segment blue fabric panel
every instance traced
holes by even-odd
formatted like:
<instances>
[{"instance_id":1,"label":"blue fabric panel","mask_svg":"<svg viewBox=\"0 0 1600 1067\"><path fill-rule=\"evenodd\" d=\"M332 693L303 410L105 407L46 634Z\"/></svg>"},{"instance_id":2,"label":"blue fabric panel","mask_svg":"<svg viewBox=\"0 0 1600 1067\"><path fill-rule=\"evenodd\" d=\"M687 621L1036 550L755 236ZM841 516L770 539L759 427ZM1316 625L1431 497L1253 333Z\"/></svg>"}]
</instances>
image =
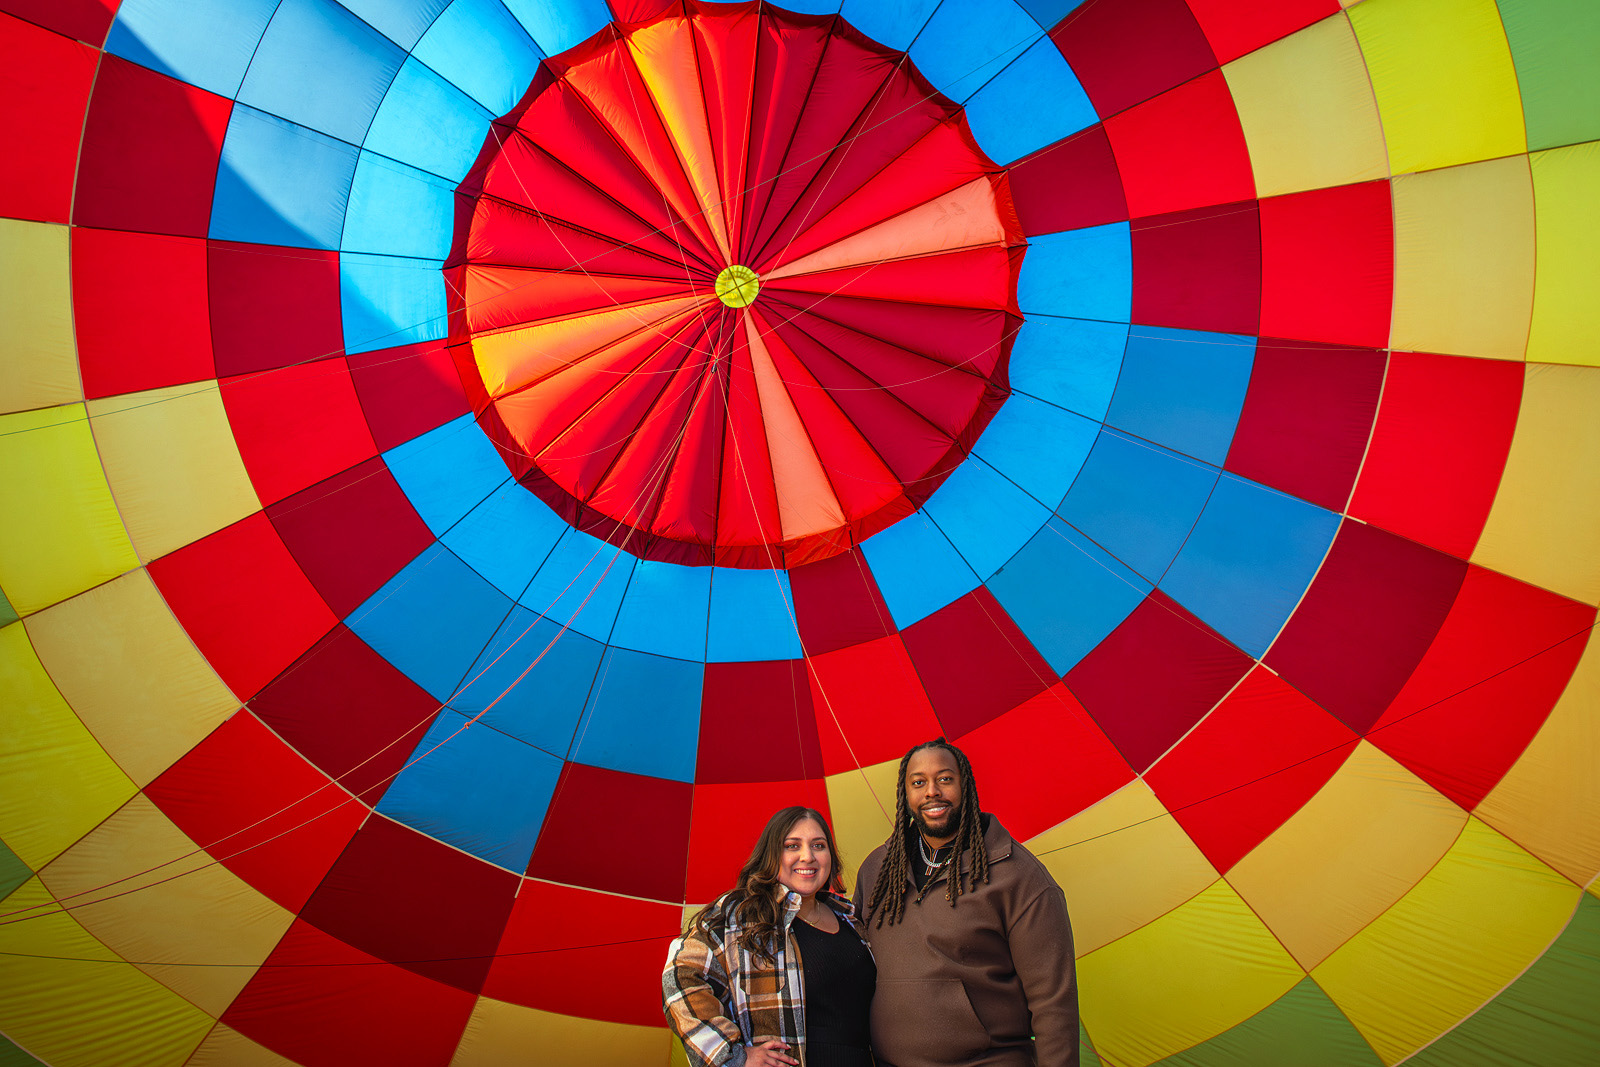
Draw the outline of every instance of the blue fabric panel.
<instances>
[{"instance_id":1,"label":"blue fabric panel","mask_svg":"<svg viewBox=\"0 0 1600 1067\"><path fill-rule=\"evenodd\" d=\"M1103 421L1114 391L1124 354L1129 328L1126 323L1107 323L1070 319L1031 318L1016 337L1010 359L1009 376L1014 393L1035 397L1096 421Z\"/></svg>"},{"instance_id":2,"label":"blue fabric panel","mask_svg":"<svg viewBox=\"0 0 1600 1067\"><path fill-rule=\"evenodd\" d=\"M1033 16L1040 26L1046 29L1052 28L1066 16L1082 4L1085 0L1016 0L1019 4Z\"/></svg>"},{"instance_id":3,"label":"blue fabric panel","mask_svg":"<svg viewBox=\"0 0 1600 1067\"><path fill-rule=\"evenodd\" d=\"M570 748L604 652L604 645L571 631L562 633L557 625L517 605L468 672L450 705L465 714L483 713L482 723L561 758Z\"/></svg>"},{"instance_id":4,"label":"blue fabric panel","mask_svg":"<svg viewBox=\"0 0 1600 1067\"><path fill-rule=\"evenodd\" d=\"M445 338L447 331L446 292L441 272L442 262L383 256L370 256L347 252L340 255L342 327L346 352L354 353Z\"/></svg>"},{"instance_id":5,"label":"blue fabric panel","mask_svg":"<svg viewBox=\"0 0 1600 1067\"><path fill-rule=\"evenodd\" d=\"M510 474L494 448L470 415L463 415L385 453L383 457L411 504L436 536L440 536L498 488L511 481Z\"/></svg>"},{"instance_id":6,"label":"blue fabric panel","mask_svg":"<svg viewBox=\"0 0 1600 1067\"><path fill-rule=\"evenodd\" d=\"M592 36L611 21L611 13L603 0L502 0L544 54L553 55L566 50Z\"/></svg>"},{"instance_id":7,"label":"blue fabric panel","mask_svg":"<svg viewBox=\"0 0 1600 1067\"><path fill-rule=\"evenodd\" d=\"M994 573L1023 545L1027 543L1051 516L1051 508L1035 500L984 462L969 460L956 469L925 504L922 511L931 518L982 581Z\"/></svg>"},{"instance_id":8,"label":"blue fabric panel","mask_svg":"<svg viewBox=\"0 0 1600 1067\"><path fill-rule=\"evenodd\" d=\"M1152 581L1158 581L1183 544L1217 480L1219 470L1153 445L1109 431L1102 432L1079 476L1057 510L1061 516L1125 564Z\"/></svg>"},{"instance_id":9,"label":"blue fabric panel","mask_svg":"<svg viewBox=\"0 0 1600 1067\"><path fill-rule=\"evenodd\" d=\"M707 662L774 660L799 658L803 654L797 633L788 573L784 571L738 569L713 567L709 607L706 655Z\"/></svg>"},{"instance_id":10,"label":"blue fabric panel","mask_svg":"<svg viewBox=\"0 0 1600 1067\"><path fill-rule=\"evenodd\" d=\"M453 527L442 535L441 540L466 563L502 592L514 599L521 597L559 539L570 527L544 503L517 482L508 479Z\"/></svg>"},{"instance_id":11,"label":"blue fabric panel","mask_svg":"<svg viewBox=\"0 0 1600 1067\"><path fill-rule=\"evenodd\" d=\"M705 661L711 578L711 569L640 560L636 565L610 640L612 645L688 660Z\"/></svg>"},{"instance_id":12,"label":"blue fabric panel","mask_svg":"<svg viewBox=\"0 0 1600 1067\"><path fill-rule=\"evenodd\" d=\"M394 79L369 128L363 147L442 177L455 186L464 177L482 147L492 115L465 94L416 59L408 59Z\"/></svg>"},{"instance_id":13,"label":"blue fabric panel","mask_svg":"<svg viewBox=\"0 0 1600 1067\"><path fill-rule=\"evenodd\" d=\"M448 6L451 0L338 0L342 5L408 52L441 11Z\"/></svg>"},{"instance_id":14,"label":"blue fabric panel","mask_svg":"<svg viewBox=\"0 0 1600 1067\"><path fill-rule=\"evenodd\" d=\"M489 642L514 605L441 545L434 544L413 560L346 620L352 631L441 703L449 702L483 647Z\"/></svg>"},{"instance_id":15,"label":"blue fabric panel","mask_svg":"<svg viewBox=\"0 0 1600 1067\"><path fill-rule=\"evenodd\" d=\"M417 761L398 776L376 808L384 815L496 865L520 874L525 871L564 762L480 723L461 729L467 718L446 710L439 715L416 751Z\"/></svg>"},{"instance_id":16,"label":"blue fabric panel","mask_svg":"<svg viewBox=\"0 0 1600 1067\"><path fill-rule=\"evenodd\" d=\"M302 247L338 249L350 187L357 160L357 149L345 143L247 107L236 105L232 112L215 185L209 236L216 239Z\"/></svg>"},{"instance_id":17,"label":"blue fabric panel","mask_svg":"<svg viewBox=\"0 0 1600 1067\"><path fill-rule=\"evenodd\" d=\"M571 755L574 761L621 771L687 782L693 781L697 751L704 664L612 647L607 650Z\"/></svg>"},{"instance_id":18,"label":"blue fabric panel","mask_svg":"<svg viewBox=\"0 0 1600 1067\"><path fill-rule=\"evenodd\" d=\"M1010 162L1060 140L1098 121L1098 117L1079 81L1053 42L1045 37L965 102L965 110L972 132L985 152L995 161Z\"/></svg>"},{"instance_id":19,"label":"blue fabric panel","mask_svg":"<svg viewBox=\"0 0 1600 1067\"><path fill-rule=\"evenodd\" d=\"M503 115L515 105L531 81L543 55L499 0L456 0L428 29L412 54L468 95L493 115Z\"/></svg>"},{"instance_id":20,"label":"blue fabric panel","mask_svg":"<svg viewBox=\"0 0 1600 1067\"><path fill-rule=\"evenodd\" d=\"M1160 585L1164 591L1244 651L1260 658L1294 609L1315 574L1337 530L1340 516L1304 501L1230 474L1223 474L1188 541Z\"/></svg>"},{"instance_id":21,"label":"blue fabric panel","mask_svg":"<svg viewBox=\"0 0 1600 1067\"><path fill-rule=\"evenodd\" d=\"M1131 320L1131 249L1128 223L1124 222L1032 237L1018 282L1018 303L1029 317L1038 314L1125 323Z\"/></svg>"},{"instance_id":22,"label":"blue fabric panel","mask_svg":"<svg viewBox=\"0 0 1600 1067\"><path fill-rule=\"evenodd\" d=\"M973 452L1053 512L1087 457L1099 431L1098 423L1028 396L1014 393L983 433Z\"/></svg>"},{"instance_id":23,"label":"blue fabric panel","mask_svg":"<svg viewBox=\"0 0 1600 1067\"><path fill-rule=\"evenodd\" d=\"M1131 329L1121 373L1106 421L1118 428L1220 466L1224 462L1244 399L1253 364L1255 339L1247 336L1159 328L1141 325Z\"/></svg>"},{"instance_id":24,"label":"blue fabric panel","mask_svg":"<svg viewBox=\"0 0 1600 1067\"><path fill-rule=\"evenodd\" d=\"M341 248L352 251L442 261L450 255L455 206L454 183L380 155L363 150L353 177Z\"/></svg>"},{"instance_id":25,"label":"blue fabric panel","mask_svg":"<svg viewBox=\"0 0 1600 1067\"><path fill-rule=\"evenodd\" d=\"M939 6L909 50L918 68L941 93L960 104L997 75L1044 34L1036 22L1011 0L1000 0L980 6L970 3L947 3Z\"/></svg>"},{"instance_id":26,"label":"blue fabric panel","mask_svg":"<svg viewBox=\"0 0 1600 1067\"><path fill-rule=\"evenodd\" d=\"M981 584L968 564L927 516L919 511L862 542L862 548L879 588L898 628L903 629L949 604Z\"/></svg>"},{"instance_id":27,"label":"blue fabric panel","mask_svg":"<svg viewBox=\"0 0 1600 1067\"><path fill-rule=\"evenodd\" d=\"M1066 674L1120 624L1147 595L1151 586L1058 518L1046 525L987 585L1003 607L1058 674Z\"/></svg>"},{"instance_id":28,"label":"blue fabric panel","mask_svg":"<svg viewBox=\"0 0 1600 1067\"><path fill-rule=\"evenodd\" d=\"M593 536L569 528L563 534L519 601L555 622L601 642L607 642L623 595L627 587L635 557Z\"/></svg>"},{"instance_id":29,"label":"blue fabric panel","mask_svg":"<svg viewBox=\"0 0 1600 1067\"><path fill-rule=\"evenodd\" d=\"M330 0L283 0L260 42L238 96L240 102L353 144L359 144L406 54L376 30Z\"/></svg>"},{"instance_id":30,"label":"blue fabric panel","mask_svg":"<svg viewBox=\"0 0 1600 1067\"><path fill-rule=\"evenodd\" d=\"M192 0L178 5L167 0L123 0L107 38L105 51L227 98L235 98L259 41L279 0Z\"/></svg>"},{"instance_id":31,"label":"blue fabric panel","mask_svg":"<svg viewBox=\"0 0 1600 1067\"><path fill-rule=\"evenodd\" d=\"M906 49L921 30L934 10L939 6L939 0L844 0L842 13L849 22L868 37L888 47L901 50Z\"/></svg>"}]
</instances>

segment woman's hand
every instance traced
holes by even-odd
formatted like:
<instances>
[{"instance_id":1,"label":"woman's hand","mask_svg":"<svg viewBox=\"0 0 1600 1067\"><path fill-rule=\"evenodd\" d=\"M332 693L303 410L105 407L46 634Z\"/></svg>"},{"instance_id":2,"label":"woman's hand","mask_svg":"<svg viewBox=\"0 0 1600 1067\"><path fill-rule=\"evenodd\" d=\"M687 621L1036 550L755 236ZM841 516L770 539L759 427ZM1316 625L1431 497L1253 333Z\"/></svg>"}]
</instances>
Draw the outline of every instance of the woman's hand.
<instances>
[{"instance_id":1,"label":"woman's hand","mask_svg":"<svg viewBox=\"0 0 1600 1067\"><path fill-rule=\"evenodd\" d=\"M775 1039L748 1048L745 1063L747 1067L786 1067L798 1064L799 1061L784 1054L791 1046L783 1042Z\"/></svg>"}]
</instances>

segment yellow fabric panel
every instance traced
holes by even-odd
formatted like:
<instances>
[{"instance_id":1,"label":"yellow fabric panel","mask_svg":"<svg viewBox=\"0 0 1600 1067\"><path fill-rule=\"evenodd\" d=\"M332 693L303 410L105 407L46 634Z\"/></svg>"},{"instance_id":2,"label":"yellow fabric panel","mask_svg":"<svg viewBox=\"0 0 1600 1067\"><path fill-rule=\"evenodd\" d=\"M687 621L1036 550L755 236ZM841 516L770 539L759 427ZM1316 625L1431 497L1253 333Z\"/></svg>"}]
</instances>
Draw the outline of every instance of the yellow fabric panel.
<instances>
[{"instance_id":1,"label":"yellow fabric panel","mask_svg":"<svg viewBox=\"0 0 1600 1067\"><path fill-rule=\"evenodd\" d=\"M1496 497L1472 561L1591 605L1600 603L1600 462L1600 369L1529 363L1527 368L1516 430Z\"/></svg>"},{"instance_id":2,"label":"yellow fabric panel","mask_svg":"<svg viewBox=\"0 0 1600 1067\"><path fill-rule=\"evenodd\" d=\"M1585 885L1600 875L1600 774L1596 774L1596 754L1600 752L1600 639L1591 633L1584 656L1542 728L1516 763L1473 813L1579 885Z\"/></svg>"},{"instance_id":3,"label":"yellow fabric panel","mask_svg":"<svg viewBox=\"0 0 1600 1067\"><path fill-rule=\"evenodd\" d=\"M1388 166L1382 128L1364 60L1348 19L1336 14L1222 67L1234 100L1249 149L1258 195L1265 197L1386 177Z\"/></svg>"},{"instance_id":4,"label":"yellow fabric panel","mask_svg":"<svg viewBox=\"0 0 1600 1067\"><path fill-rule=\"evenodd\" d=\"M125 802L135 791L134 785L108 757L62 699L34 653L23 625L0 628L0 752L0 839L35 872Z\"/></svg>"},{"instance_id":5,"label":"yellow fabric panel","mask_svg":"<svg viewBox=\"0 0 1600 1067\"><path fill-rule=\"evenodd\" d=\"M82 404L0 416L0 586L19 615L25 615L76 594L135 567L138 562L108 490Z\"/></svg>"},{"instance_id":6,"label":"yellow fabric panel","mask_svg":"<svg viewBox=\"0 0 1600 1067\"><path fill-rule=\"evenodd\" d=\"M66 914L58 912L0 928L0 1032L52 1067L179 1067L211 1028L212 1018L108 951ZM6 899L8 909L50 904L50 896L35 877Z\"/></svg>"},{"instance_id":7,"label":"yellow fabric panel","mask_svg":"<svg viewBox=\"0 0 1600 1067\"><path fill-rule=\"evenodd\" d=\"M26 618L24 624L37 655L64 698L109 756L142 788L240 707L238 703L178 624L146 572L142 568Z\"/></svg>"},{"instance_id":8,"label":"yellow fabric panel","mask_svg":"<svg viewBox=\"0 0 1600 1067\"><path fill-rule=\"evenodd\" d=\"M101 942L215 1018L221 1015L279 941L295 917L215 862L149 801L140 794L37 874L58 899L72 899L75 919Z\"/></svg>"},{"instance_id":9,"label":"yellow fabric panel","mask_svg":"<svg viewBox=\"0 0 1600 1067\"><path fill-rule=\"evenodd\" d=\"M1381 113L1388 149L1391 174L1401 174L1484 160L1527 150L1520 94L1509 46L1494 0L1369 0L1348 10L1367 63Z\"/></svg>"},{"instance_id":10,"label":"yellow fabric panel","mask_svg":"<svg viewBox=\"0 0 1600 1067\"><path fill-rule=\"evenodd\" d=\"M1066 893L1077 953L1085 955L1171 911L1215 881L1217 872L1145 783L1137 779L1089 809L1027 842L1029 847L1048 868Z\"/></svg>"},{"instance_id":11,"label":"yellow fabric panel","mask_svg":"<svg viewBox=\"0 0 1600 1067\"><path fill-rule=\"evenodd\" d=\"M231 1028L219 1023L215 1026L185 1063L185 1067L296 1067L294 1062L262 1046Z\"/></svg>"},{"instance_id":12,"label":"yellow fabric panel","mask_svg":"<svg viewBox=\"0 0 1600 1067\"><path fill-rule=\"evenodd\" d=\"M260 504L238 453L216 382L177 386L88 402L88 411L106 475L136 550L143 561L156 559L260 510Z\"/></svg>"},{"instance_id":13,"label":"yellow fabric panel","mask_svg":"<svg viewBox=\"0 0 1600 1067\"><path fill-rule=\"evenodd\" d=\"M582 1064L597 1067L639 1067L650 1064L667 1065L674 1039L665 1027L649 1027L571 1017L480 996L450 1067L498 1067L514 1063Z\"/></svg>"},{"instance_id":14,"label":"yellow fabric panel","mask_svg":"<svg viewBox=\"0 0 1600 1067\"><path fill-rule=\"evenodd\" d=\"M1181 907L1077 961L1082 1018L1101 1057L1119 1067L1139 1067L1191 1047L1243 1021L1275 1001L1306 976L1238 895L1220 880Z\"/></svg>"},{"instance_id":15,"label":"yellow fabric panel","mask_svg":"<svg viewBox=\"0 0 1600 1067\"><path fill-rule=\"evenodd\" d=\"M1395 290L1391 345L1394 349L1517 359L1524 357L1533 302L1535 255L1533 187L1526 156L1520 156L1392 180L1395 229Z\"/></svg>"},{"instance_id":16,"label":"yellow fabric panel","mask_svg":"<svg viewBox=\"0 0 1600 1067\"><path fill-rule=\"evenodd\" d=\"M0 411L9 412L64 404L83 399L77 364L71 308L68 228L64 226L0 218Z\"/></svg>"},{"instance_id":17,"label":"yellow fabric panel","mask_svg":"<svg viewBox=\"0 0 1600 1067\"><path fill-rule=\"evenodd\" d=\"M832 827L839 850L855 867L847 873L847 882L853 891L859 866L874 849L885 843L890 832L895 804L899 759L825 777Z\"/></svg>"},{"instance_id":18,"label":"yellow fabric panel","mask_svg":"<svg viewBox=\"0 0 1600 1067\"><path fill-rule=\"evenodd\" d=\"M1363 741L1325 786L1275 832L1229 871L1228 880L1304 968L1314 968L1414 887L1457 840L1468 815L1377 748Z\"/></svg>"},{"instance_id":19,"label":"yellow fabric panel","mask_svg":"<svg viewBox=\"0 0 1600 1067\"><path fill-rule=\"evenodd\" d=\"M1456 844L1415 889L1313 971L1313 977L1388 1065L1396 1062L1437 1037L1501 991L1546 949L1570 918L1581 890L1478 819L1470 819Z\"/></svg>"},{"instance_id":20,"label":"yellow fabric panel","mask_svg":"<svg viewBox=\"0 0 1600 1067\"><path fill-rule=\"evenodd\" d=\"M1600 194L1600 144L1592 142L1531 155L1531 168L1538 211L1537 234L1537 279L1527 357L1531 361L1600 366L1600 254Z\"/></svg>"}]
</instances>

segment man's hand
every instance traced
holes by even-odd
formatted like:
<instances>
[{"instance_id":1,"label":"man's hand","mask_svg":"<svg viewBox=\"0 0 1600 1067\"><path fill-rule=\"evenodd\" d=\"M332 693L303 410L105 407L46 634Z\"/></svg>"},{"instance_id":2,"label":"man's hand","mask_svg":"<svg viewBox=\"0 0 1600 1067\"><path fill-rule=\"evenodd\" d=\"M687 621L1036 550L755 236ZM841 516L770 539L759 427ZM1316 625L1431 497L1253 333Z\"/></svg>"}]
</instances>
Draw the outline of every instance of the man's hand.
<instances>
[{"instance_id":1,"label":"man's hand","mask_svg":"<svg viewBox=\"0 0 1600 1067\"><path fill-rule=\"evenodd\" d=\"M787 1067L787 1065L797 1065L798 1061L784 1054L791 1046L783 1042L775 1039L749 1048L745 1061L746 1067Z\"/></svg>"}]
</instances>

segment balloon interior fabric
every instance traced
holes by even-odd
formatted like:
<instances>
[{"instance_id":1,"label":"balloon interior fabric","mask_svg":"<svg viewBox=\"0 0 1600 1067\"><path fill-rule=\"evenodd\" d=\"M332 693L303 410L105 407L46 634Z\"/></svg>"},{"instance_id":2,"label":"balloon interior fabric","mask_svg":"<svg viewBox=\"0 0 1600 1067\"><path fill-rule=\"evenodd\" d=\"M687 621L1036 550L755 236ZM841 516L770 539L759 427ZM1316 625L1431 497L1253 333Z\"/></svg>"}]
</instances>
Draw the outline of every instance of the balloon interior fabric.
<instances>
[{"instance_id":1,"label":"balloon interior fabric","mask_svg":"<svg viewBox=\"0 0 1600 1067\"><path fill-rule=\"evenodd\" d=\"M889 831L900 755L942 733L971 754L985 806L1041 858L1066 890L1075 925L1085 1063L1114 1066L1586 1064L1600 1057L1600 654L1591 649L1600 579L1600 7L1585 0L801 0L791 4L559 0L0 0L0 1035L0 1065L145 1066L681 1064L659 1012L659 966L687 911L726 887L770 812L800 802L829 813L850 871Z\"/></svg>"}]
</instances>

